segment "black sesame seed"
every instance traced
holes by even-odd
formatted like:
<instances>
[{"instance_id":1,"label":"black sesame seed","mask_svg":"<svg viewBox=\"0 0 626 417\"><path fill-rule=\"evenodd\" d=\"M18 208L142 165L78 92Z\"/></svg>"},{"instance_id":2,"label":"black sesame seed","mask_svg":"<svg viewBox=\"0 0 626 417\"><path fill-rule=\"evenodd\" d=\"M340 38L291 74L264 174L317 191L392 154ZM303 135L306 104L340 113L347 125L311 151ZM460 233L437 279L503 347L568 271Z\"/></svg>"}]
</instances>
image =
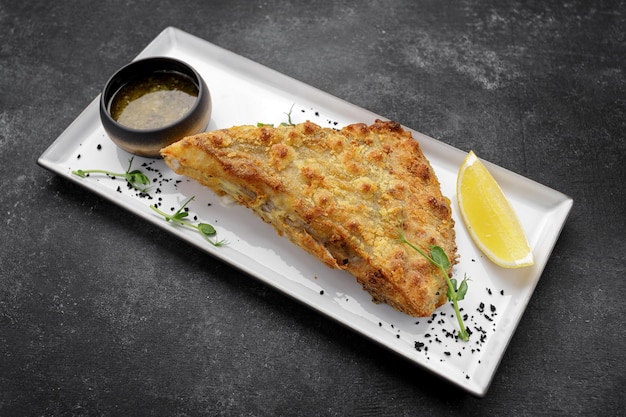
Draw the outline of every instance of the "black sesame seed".
<instances>
[{"instance_id":1,"label":"black sesame seed","mask_svg":"<svg viewBox=\"0 0 626 417\"><path fill-rule=\"evenodd\" d=\"M101 150L102 149L102 145L100 144L97 145L97 150Z\"/></svg>"}]
</instances>

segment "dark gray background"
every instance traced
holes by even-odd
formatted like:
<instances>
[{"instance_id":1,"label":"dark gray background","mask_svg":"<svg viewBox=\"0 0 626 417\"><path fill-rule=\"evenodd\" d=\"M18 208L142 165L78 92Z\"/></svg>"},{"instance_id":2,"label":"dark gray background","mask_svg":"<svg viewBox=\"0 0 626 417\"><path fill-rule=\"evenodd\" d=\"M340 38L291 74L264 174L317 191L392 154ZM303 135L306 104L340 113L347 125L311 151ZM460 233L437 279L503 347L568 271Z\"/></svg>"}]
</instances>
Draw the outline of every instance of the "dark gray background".
<instances>
[{"instance_id":1,"label":"dark gray background","mask_svg":"<svg viewBox=\"0 0 626 417\"><path fill-rule=\"evenodd\" d=\"M82 2L1 0L0 5L0 218L0 415L388 415L470 415L626 415L625 262L626 50L626 5L621 1L349 1L192 1ZM37 158L100 91L110 74L131 60L166 26L174 26L466 151L472 148L482 157L574 197L574 208L486 397L480 400L457 389L318 314L178 240L120 208L35 165Z\"/></svg>"}]
</instances>

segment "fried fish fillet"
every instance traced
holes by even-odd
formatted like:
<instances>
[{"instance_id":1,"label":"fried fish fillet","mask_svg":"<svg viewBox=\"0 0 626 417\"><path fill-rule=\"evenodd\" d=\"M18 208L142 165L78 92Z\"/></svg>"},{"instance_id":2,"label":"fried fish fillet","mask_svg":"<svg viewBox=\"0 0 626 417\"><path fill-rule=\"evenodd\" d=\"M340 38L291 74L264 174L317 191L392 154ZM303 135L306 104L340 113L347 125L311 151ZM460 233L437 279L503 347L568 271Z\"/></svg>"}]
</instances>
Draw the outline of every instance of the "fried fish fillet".
<instances>
[{"instance_id":1,"label":"fried fish fillet","mask_svg":"<svg viewBox=\"0 0 626 417\"><path fill-rule=\"evenodd\" d=\"M405 313L414 316L428 316L446 301L447 285L439 270L418 253L398 240L402 226L408 240L429 254L431 244L442 247L454 265L457 259L454 228L449 199L442 195L438 179L416 140L397 123L377 120L373 125L353 124L339 130L321 127L308 121L294 126L269 127L241 126L191 136L160 150L167 165L177 173L194 179L221 195L229 195L239 203L249 208L283 235L330 267L346 270L352 274L376 302L384 302Z\"/></svg>"}]
</instances>

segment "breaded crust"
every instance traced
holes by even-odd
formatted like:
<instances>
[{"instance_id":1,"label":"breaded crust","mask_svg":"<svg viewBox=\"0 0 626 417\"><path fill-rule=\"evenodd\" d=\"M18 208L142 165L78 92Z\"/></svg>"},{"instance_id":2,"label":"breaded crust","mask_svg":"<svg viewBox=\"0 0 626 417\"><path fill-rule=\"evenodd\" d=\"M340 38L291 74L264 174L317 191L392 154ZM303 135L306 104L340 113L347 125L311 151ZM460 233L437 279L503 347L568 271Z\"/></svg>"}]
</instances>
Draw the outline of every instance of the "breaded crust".
<instances>
[{"instance_id":1,"label":"breaded crust","mask_svg":"<svg viewBox=\"0 0 626 417\"><path fill-rule=\"evenodd\" d=\"M294 126L268 127L240 126L200 134L186 138L163 149L161 153L166 163L177 173L194 179L221 195L228 194L239 203L251 209L265 221L273 225L276 230L332 268L344 269L351 273L376 302L384 302L405 313L414 316L428 316L446 301L446 282L437 269L417 252L398 241L402 226L407 239L429 254L431 244L444 248L453 265L457 259L454 227L449 200L442 195L437 177L416 140L397 123L377 120L373 125L353 124L338 130L321 127L308 121Z\"/></svg>"}]
</instances>

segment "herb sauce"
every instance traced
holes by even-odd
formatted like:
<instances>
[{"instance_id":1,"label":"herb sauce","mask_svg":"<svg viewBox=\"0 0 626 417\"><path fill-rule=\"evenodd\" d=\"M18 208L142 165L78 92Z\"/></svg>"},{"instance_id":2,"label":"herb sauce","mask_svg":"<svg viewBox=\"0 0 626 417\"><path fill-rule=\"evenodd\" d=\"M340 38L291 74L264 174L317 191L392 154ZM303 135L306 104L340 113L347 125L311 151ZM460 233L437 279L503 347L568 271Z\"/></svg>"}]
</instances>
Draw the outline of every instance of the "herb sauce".
<instances>
[{"instance_id":1,"label":"herb sauce","mask_svg":"<svg viewBox=\"0 0 626 417\"><path fill-rule=\"evenodd\" d=\"M111 117L119 123L131 128L140 129L155 129L171 124L182 118L185 114L194 104L198 95L198 88L192 80L186 76L176 72L155 72L146 77L129 83L124 86L116 93L111 102L110 111Z\"/></svg>"}]
</instances>

